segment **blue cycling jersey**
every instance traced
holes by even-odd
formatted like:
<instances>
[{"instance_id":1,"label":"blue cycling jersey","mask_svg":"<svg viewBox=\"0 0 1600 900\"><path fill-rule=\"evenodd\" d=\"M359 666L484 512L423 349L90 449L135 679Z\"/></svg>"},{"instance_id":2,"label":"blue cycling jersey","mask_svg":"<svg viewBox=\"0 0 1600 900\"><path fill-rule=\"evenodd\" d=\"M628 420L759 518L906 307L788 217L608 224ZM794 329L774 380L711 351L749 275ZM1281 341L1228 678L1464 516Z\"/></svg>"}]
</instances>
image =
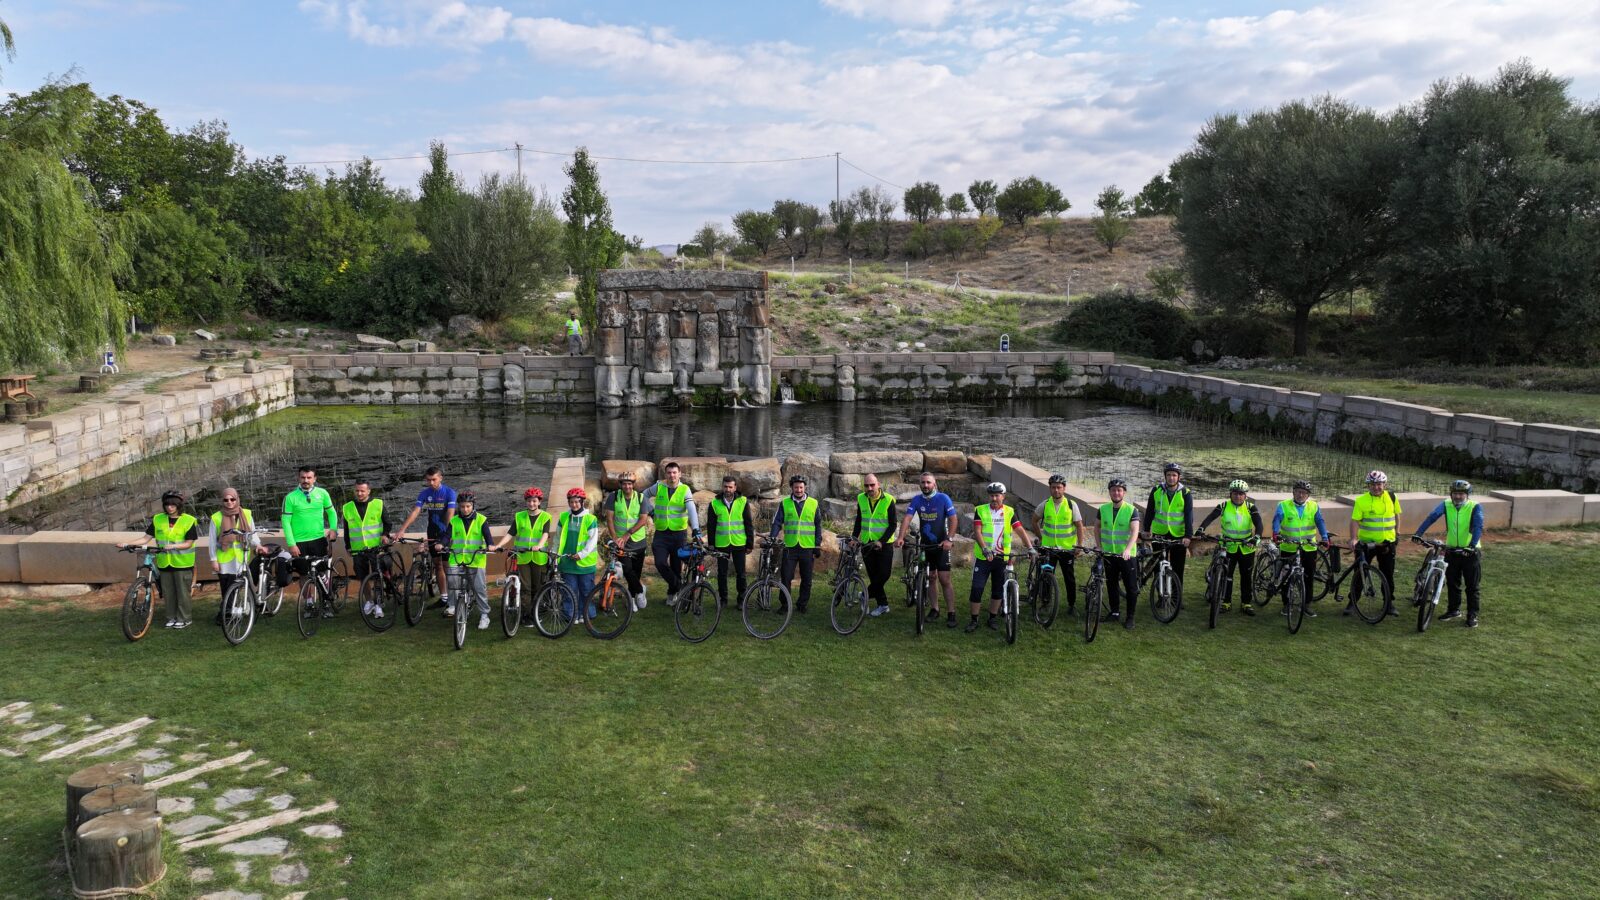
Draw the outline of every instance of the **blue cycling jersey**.
<instances>
[{"instance_id":1,"label":"blue cycling jersey","mask_svg":"<svg viewBox=\"0 0 1600 900\"><path fill-rule=\"evenodd\" d=\"M948 538L947 524L949 517L956 515L956 508L952 499L944 492L936 492L930 495L919 494L912 498L908 505L906 515L915 517L920 526L920 532L924 543L939 543Z\"/></svg>"},{"instance_id":2,"label":"blue cycling jersey","mask_svg":"<svg viewBox=\"0 0 1600 900\"><path fill-rule=\"evenodd\" d=\"M445 484L436 489L425 488L419 493L416 503L417 508L426 511L428 518L428 528L434 532L448 532L450 511L457 506L457 492Z\"/></svg>"}]
</instances>

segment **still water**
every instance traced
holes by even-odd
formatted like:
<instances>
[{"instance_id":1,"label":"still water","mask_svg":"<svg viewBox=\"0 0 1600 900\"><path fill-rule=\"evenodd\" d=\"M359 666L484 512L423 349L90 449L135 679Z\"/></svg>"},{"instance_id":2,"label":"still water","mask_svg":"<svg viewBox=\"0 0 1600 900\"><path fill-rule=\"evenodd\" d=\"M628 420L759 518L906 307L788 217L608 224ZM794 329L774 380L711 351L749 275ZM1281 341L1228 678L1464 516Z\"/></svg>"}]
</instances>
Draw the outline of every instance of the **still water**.
<instances>
[{"instance_id":1,"label":"still water","mask_svg":"<svg viewBox=\"0 0 1600 900\"><path fill-rule=\"evenodd\" d=\"M1242 476L1260 491L1282 491L1296 478L1311 478L1320 497L1357 491L1364 473L1376 466L1388 471L1394 489L1442 492L1451 474L1261 436L1209 423L1159 415L1145 408L1082 400L1034 400L988 405L940 402L791 405L751 410L670 412L651 408L625 411L449 407L309 407L283 411L5 513L0 529L12 532L53 529L110 530L143 529L163 490L176 486L208 513L216 508L218 490L231 483L257 512L277 509L302 463L316 465L320 482L341 504L356 477L370 479L375 493L403 514L419 489L424 468L438 464L453 487L474 489L486 514L501 522L520 506L520 492L530 484L547 485L556 458L585 455L593 463L614 458L657 460L671 456L781 457L796 452L906 448L946 449L1020 457L1078 482L1101 483L1113 475L1125 476L1139 496L1157 480L1164 461L1179 460L1200 496L1222 496L1229 480Z\"/></svg>"}]
</instances>

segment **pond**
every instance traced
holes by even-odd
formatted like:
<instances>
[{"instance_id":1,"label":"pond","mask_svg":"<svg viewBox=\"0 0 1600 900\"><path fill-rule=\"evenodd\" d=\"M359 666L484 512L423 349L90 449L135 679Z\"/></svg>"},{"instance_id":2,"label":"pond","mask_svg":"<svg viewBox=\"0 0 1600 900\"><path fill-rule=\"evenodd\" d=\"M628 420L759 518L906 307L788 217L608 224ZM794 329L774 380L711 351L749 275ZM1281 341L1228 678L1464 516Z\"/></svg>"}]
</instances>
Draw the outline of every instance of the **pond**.
<instances>
[{"instance_id":1,"label":"pond","mask_svg":"<svg viewBox=\"0 0 1600 900\"><path fill-rule=\"evenodd\" d=\"M1161 464L1174 459L1186 466L1186 480L1204 496L1222 496L1230 479L1242 476L1260 491L1283 491L1297 477L1311 478L1320 497L1357 491L1364 473L1376 466L1389 472L1393 489L1442 492L1451 474L1258 435L1206 422L1164 416L1140 407L1085 400L1038 400L985 404L935 402L784 405L765 409L693 411L462 407L306 407L280 412L4 513L1 531L142 529L162 492L175 485L209 514L221 487L231 483L255 510L276 510L303 462L317 466L321 482L341 504L353 479L366 477L393 508L408 508L427 466L440 465L452 487L475 489L488 515L504 517L520 506L519 493L530 484L547 485L556 458L586 455L592 463L615 458L659 460L670 456L782 457L791 453L900 448L950 449L1019 457L1080 482L1095 485L1116 474L1126 477L1139 497L1159 478Z\"/></svg>"}]
</instances>

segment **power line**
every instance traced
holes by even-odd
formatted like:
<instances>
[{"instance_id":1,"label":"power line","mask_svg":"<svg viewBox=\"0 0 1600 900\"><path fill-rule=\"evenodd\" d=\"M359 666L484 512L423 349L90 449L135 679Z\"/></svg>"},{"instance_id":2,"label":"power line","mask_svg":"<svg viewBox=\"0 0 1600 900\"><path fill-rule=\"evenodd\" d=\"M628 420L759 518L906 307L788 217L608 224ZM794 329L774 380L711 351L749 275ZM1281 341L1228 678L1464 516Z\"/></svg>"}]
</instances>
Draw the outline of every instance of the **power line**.
<instances>
[{"instance_id":1,"label":"power line","mask_svg":"<svg viewBox=\"0 0 1600 900\"><path fill-rule=\"evenodd\" d=\"M888 180L875 175L861 168L846 158L839 157L843 162L859 172L884 184L903 190L907 190L907 188Z\"/></svg>"},{"instance_id":2,"label":"power line","mask_svg":"<svg viewBox=\"0 0 1600 900\"><path fill-rule=\"evenodd\" d=\"M833 153L807 156L769 159L711 160L666 159L590 155L595 160L681 165L743 165L770 164L817 160L830 158ZM295 162L286 164L295 166L308 165L325 165L354 163L369 159L374 162L422 159L430 158L428 154L380 158L366 158ZM515 152L520 148L509 147L470 151L452 152L450 156L459 156L490 153ZM522 152L564 157L572 156L572 151L561 151L545 150L528 147L520 147Z\"/></svg>"},{"instance_id":3,"label":"power line","mask_svg":"<svg viewBox=\"0 0 1600 900\"><path fill-rule=\"evenodd\" d=\"M398 156L379 158L366 157L351 159L290 162L284 165L293 166L326 165L354 163L365 161L376 162L421 159L428 159L431 154ZM452 152L450 156L459 156L506 152L514 151L515 147L507 147L470 151Z\"/></svg>"}]
</instances>

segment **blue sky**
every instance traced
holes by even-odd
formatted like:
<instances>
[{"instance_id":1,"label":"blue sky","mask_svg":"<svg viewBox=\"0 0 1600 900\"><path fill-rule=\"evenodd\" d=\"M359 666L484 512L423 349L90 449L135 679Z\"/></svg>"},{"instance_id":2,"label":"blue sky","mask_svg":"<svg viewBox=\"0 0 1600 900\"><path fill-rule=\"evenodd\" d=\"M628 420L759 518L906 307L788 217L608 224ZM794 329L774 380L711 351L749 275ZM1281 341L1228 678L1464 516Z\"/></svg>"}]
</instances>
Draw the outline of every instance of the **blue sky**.
<instances>
[{"instance_id":1,"label":"blue sky","mask_svg":"<svg viewBox=\"0 0 1600 900\"><path fill-rule=\"evenodd\" d=\"M222 118L250 156L282 154L292 162L421 155L434 138L458 152L522 145L565 153L582 144L596 155L677 160L745 160L840 154L895 186L932 179L948 194L981 177L999 181L1034 173L1062 186L1080 215L1106 183L1134 191L1186 148L1207 117L1329 92L1382 110L1417 99L1435 79L1486 75L1519 56L1571 79L1580 99L1600 96L1600 0L1563 3L1347 0L1325 4L1247 1L1188 4L1126 0L790 0L786 2L443 2L439 0L311 0L253 3L189 0L0 0L0 15L16 33L17 59L0 65L0 90L23 92L72 69L103 94L119 93L156 106L171 127ZM788 196L822 205L834 195L834 162L826 160L762 165L678 165L601 161L618 228L651 244L683 241L702 223ZM556 195L564 188L560 157L529 152L522 157L527 176ZM513 153L458 155L463 174L515 170ZM422 160L381 163L392 183L414 186ZM876 181L846 165L844 191Z\"/></svg>"}]
</instances>

